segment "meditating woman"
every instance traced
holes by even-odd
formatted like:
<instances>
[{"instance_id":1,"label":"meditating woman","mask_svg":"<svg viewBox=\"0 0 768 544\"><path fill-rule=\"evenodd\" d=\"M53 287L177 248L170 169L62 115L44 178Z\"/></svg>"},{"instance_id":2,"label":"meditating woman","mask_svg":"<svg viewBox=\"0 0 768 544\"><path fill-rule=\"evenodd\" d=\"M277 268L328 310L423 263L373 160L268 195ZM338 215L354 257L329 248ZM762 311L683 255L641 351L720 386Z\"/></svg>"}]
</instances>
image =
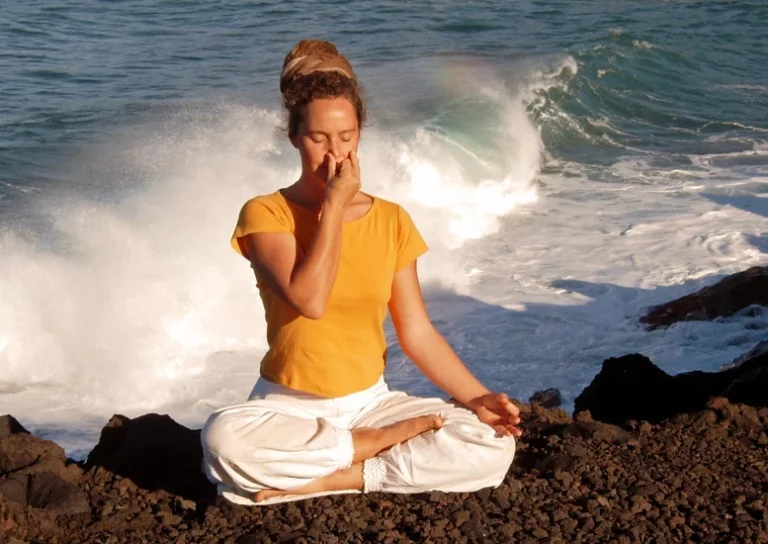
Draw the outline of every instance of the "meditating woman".
<instances>
[{"instance_id":1,"label":"meditating woman","mask_svg":"<svg viewBox=\"0 0 768 544\"><path fill-rule=\"evenodd\" d=\"M260 365L260 376L247 402L213 412L202 432L205 471L225 498L240 504L268 504L327 494L374 491L408 493L435 490L459 492L500 485L514 457L520 412L504 393L492 393L474 377L429 320L420 289L415 260L428 249L407 212L399 205L362 192L357 150L365 113L361 90L349 62L328 42L304 39L286 56L279 86L288 115L288 137L301 158L302 174L296 182L269 195L256 196L242 207L231 245L251 263L266 313L268 350ZM383 377L387 348L383 326L388 307L402 350L451 400L415 397L389 388Z\"/></svg>"}]
</instances>

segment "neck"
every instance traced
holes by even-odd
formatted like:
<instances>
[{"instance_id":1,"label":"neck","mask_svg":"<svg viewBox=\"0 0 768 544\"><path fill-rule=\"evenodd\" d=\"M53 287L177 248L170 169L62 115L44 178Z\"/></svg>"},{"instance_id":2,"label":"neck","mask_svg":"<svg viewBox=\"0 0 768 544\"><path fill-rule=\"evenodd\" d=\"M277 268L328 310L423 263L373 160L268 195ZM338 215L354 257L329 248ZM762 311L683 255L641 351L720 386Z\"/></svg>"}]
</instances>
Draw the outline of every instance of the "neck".
<instances>
[{"instance_id":1,"label":"neck","mask_svg":"<svg viewBox=\"0 0 768 544\"><path fill-rule=\"evenodd\" d=\"M314 176L302 172L301 177L294 184L287 188L287 196L296 203L306 208L319 212L322 207L325 196L325 183Z\"/></svg>"}]
</instances>

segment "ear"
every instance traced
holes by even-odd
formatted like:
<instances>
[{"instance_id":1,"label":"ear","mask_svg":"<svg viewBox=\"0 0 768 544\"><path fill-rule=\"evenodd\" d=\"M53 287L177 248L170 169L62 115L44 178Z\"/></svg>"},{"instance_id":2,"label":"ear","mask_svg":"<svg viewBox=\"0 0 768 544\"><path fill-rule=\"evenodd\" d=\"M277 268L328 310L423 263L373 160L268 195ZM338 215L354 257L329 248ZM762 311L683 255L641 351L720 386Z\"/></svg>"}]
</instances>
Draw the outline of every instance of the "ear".
<instances>
[{"instance_id":1,"label":"ear","mask_svg":"<svg viewBox=\"0 0 768 544\"><path fill-rule=\"evenodd\" d=\"M298 146L299 138L298 134L293 134L295 135L289 136L289 139L293 147L298 149L299 145Z\"/></svg>"}]
</instances>

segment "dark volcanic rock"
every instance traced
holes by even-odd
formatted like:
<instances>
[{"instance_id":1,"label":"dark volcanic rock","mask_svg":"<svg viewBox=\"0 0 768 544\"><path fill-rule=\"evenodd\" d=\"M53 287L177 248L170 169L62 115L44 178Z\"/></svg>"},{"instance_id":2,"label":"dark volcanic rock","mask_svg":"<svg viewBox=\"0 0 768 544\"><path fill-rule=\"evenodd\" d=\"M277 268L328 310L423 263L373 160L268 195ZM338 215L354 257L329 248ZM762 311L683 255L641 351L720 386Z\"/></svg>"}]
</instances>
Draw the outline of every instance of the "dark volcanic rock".
<instances>
[{"instance_id":1,"label":"dark volcanic rock","mask_svg":"<svg viewBox=\"0 0 768 544\"><path fill-rule=\"evenodd\" d=\"M15 474L31 475L40 472L50 471L66 481L77 483L82 475L81 470L73 463L67 460L63 449L53 442L22 432L18 432L0 440L0 475Z\"/></svg>"},{"instance_id":2,"label":"dark volcanic rock","mask_svg":"<svg viewBox=\"0 0 768 544\"><path fill-rule=\"evenodd\" d=\"M733 402L747 404L754 406L768 406L768 351L759 351L758 355L744 361L737 367L724 373L733 373L733 378L725 390L723 395Z\"/></svg>"},{"instance_id":3,"label":"dark volcanic rock","mask_svg":"<svg viewBox=\"0 0 768 544\"><path fill-rule=\"evenodd\" d=\"M100 441L88 457L85 467L90 470L97 466L103 467L109 471L130 479L139 486L150 490L163 489L192 500L205 499L212 500L215 493L214 488L201 472L202 450L199 430L191 430L177 423L167 415L147 414L134 419L119 415L114 415L102 431Z\"/></svg>"},{"instance_id":4,"label":"dark volcanic rock","mask_svg":"<svg viewBox=\"0 0 768 544\"><path fill-rule=\"evenodd\" d=\"M659 421L676 413L678 406L678 389L673 378L655 365L647 358L637 353L619 358L612 358L605 361L600 372L596 376L588 387L575 399L574 408L575 413L589 410L594 419L610 423L621 424L628 420L645 420L653 422Z\"/></svg>"},{"instance_id":5,"label":"dark volcanic rock","mask_svg":"<svg viewBox=\"0 0 768 544\"><path fill-rule=\"evenodd\" d=\"M561 394L558 389L551 388L534 393L529 400L530 403L536 403L546 408L553 408L561 406L562 402Z\"/></svg>"},{"instance_id":6,"label":"dark volcanic rock","mask_svg":"<svg viewBox=\"0 0 768 544\"><path fill-rule=\"evenodd\" d=\"M648 358L636 354L605 361L601 370L591 383L575 400L575 414L588 411L595 420L620 425L630 420L644 420L655 423L678 414L692 412L704 409L710 397L725 397L732 402L761 407L768 406L768 352L756 351L757 355L742 361L738 367L719 372L692 372L671 376L657 367Z\"/></svg>"},{"instance_id":7,"label":"dark volcanic rock","mask_svg":"<svg viewBox=\"0 0 768 544\"><path fill-rule=\"evenodd\" d=\"M629 426L629 431L585 418L574 423L562 410L547 410L538 404L522 405L524 436L518 443L518 457L500 487L472 493L448 493L339 495L261 507L234 506L220 498L209 504L195 503L163 490L148 490L99 466L86 473L78 487L86 492L90 512L55 517L52 510L25 507L0 498L0 541L100 544L125 542L205 544L226 543L285 543L432 542L436 544L534 542L568 543L721 542L768 542L768 460L765 453L768 440L761 422L768 423L768 408L758 410L715 397L701 412L676 416L652 426L646 423ZM127 434L111 443L112 450L101 447L101 459L111 459L124 447ZM47 476L38 473L24 478L44 483Z\"/></svg>"},{"instance_id":8,"label":"dark volcanic rock","mask_svg":"<svg viewBox=\"0 0 768 544\"><path fill-rule=\"evenodd\" d=\"M0 425L0 495L6 500L23 506L44 509L56 514L76 514L89 511L90 507L84 493L76 484L81 480L82 472L77 465L66 459L63 449L53 442L31 435L12 416L5 416Z\"/></svg>"},{"instance_id":9,"label":"dark volcanic rock","mask_svg":"<svg viewBox=\"0 0 768 544\"><path fill-rule=\"evenodd\" d=\"M629 442L631 435L616 425L609 424L596 421L586 422L579 421L572 424L565 428L562 434L565 436L575 436L593 439L618 444Z\"/></svg>"},{"instance_id":10,"label":"dark volcanic rock","mask_svg":"<svg viewBox=\"0 0 768 544\"><path fill-rule=\"evenodd\" d=\"M27 501L28 505L37 508L47 509L61 513L74 514L86 512L90 509L88 501L82 490L77 486L63 480L51 472L41 472L33 475L29 478Z\"/></svg>"},{"instance_id":11,"label":"dark volcanic rock","mask_svg":"<svg viewBox=\"0 0 768 544\"><path fill-rule=\"evenodd\" d=\"M650 329L668 326L679 321L696 320L709 320L719 317L725 317L730 316L752 305L768 306L768 267L753 267L744 271L727 277L715 284L692 294L654 308L640 320Z\"/></svg>"},{"instance_id":12,"label":"dark volcanic rock","mask_svg":"<svg viewBox=\"0 0 768 544\"><path fill-rule=\"evenodd\" d=\"M12 415L0 416L0 441L14 434L21 433L30 434Z\"/></svg>"},{"instance_id":13,"label":"dark volcanic rock","mask_svg":"<svg viewBox=\"0 0 768 544\"><path fill-rule=\"evenodd\" d=\"M29 476L25 474L11 474L0 478L0 495L11 501L22 504L26 504L29 479Z\"/></svg>"}]
</instances>

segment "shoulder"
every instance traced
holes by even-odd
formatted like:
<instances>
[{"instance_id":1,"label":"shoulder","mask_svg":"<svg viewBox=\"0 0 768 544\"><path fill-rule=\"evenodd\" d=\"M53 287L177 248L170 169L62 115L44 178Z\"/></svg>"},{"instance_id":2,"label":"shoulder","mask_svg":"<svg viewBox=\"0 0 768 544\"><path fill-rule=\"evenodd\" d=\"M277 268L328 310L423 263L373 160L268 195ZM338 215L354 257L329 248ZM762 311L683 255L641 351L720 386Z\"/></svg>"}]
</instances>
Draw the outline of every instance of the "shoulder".
<instances>
[{"instance_id":1,"label":"shoulder","mask_svg":"<svg viewBox=\"0 0 768 544\"><path fill-rule=\"evenodd\" d=\"M378 201L377 204L380 213L384 216L397 220L401 220L403 216L408 216L408 213L403 206L392 201L384 199L374 195L371 195Z\"/></svg>"},{"instance_id":2,"label":"shoulder","mask_svg":"<svg viewBox=\"0 0 768 544\"><path fill-rule=\"evenodd\" d=\"M292 223L292 213L286 201L278 191L268 194L256 196L246 201L242 206L239 216L239 222L242 223L266 217L270 217L279 220L282 222Z\"/></svg>"},{"instance_id":3,"label":"shoulder","mask_svg":"<svg viewBox=\"0 0 768 544\"><path fill-rule=\"evenodd\" d=\"M242 212L257 212L262 210L267 211L279 211L287 208L284 198L280 194L278 190L273 193L255 196L246 201L243 205L241 209Z\"/></svg>"}]
</instances>

